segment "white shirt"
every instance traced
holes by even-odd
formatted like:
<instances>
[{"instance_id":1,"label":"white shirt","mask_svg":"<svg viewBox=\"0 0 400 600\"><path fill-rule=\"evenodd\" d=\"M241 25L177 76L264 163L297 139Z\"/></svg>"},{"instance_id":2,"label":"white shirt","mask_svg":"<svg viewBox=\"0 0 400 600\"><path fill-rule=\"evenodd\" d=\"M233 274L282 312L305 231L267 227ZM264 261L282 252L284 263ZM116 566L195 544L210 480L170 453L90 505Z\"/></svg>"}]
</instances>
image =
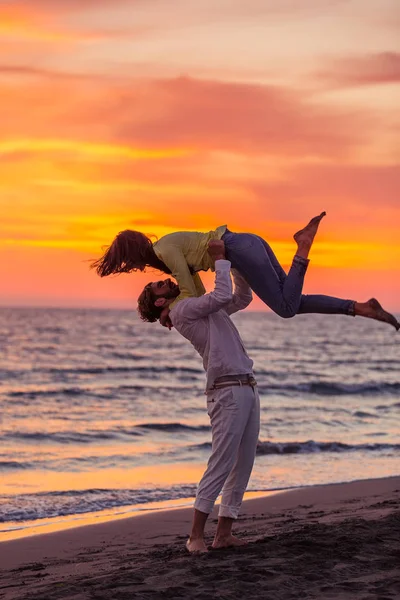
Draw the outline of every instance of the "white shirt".
<instances>
[{"instance_id":1,"label":"white shirt","mask_svg":"<svg viewBox=\"0 0 400 600\"><path fill-rule=\"evenodd\" d=\"M217 377L228 375L252 374L253 361L248 356L238 331L229 316L234 313L247 307L252 300L252 292L246 281L240 275L237 271L232 270L235 288L233 293L230 273L231 263L227 260L216 260L215 265L216 280L214 292L198 297L192 297L184 299L174 306L169 315L176 330L191 342L194 347L203 358L203 366L207 373L207 390L211 387Z\"/></svg>"}]
</instances>

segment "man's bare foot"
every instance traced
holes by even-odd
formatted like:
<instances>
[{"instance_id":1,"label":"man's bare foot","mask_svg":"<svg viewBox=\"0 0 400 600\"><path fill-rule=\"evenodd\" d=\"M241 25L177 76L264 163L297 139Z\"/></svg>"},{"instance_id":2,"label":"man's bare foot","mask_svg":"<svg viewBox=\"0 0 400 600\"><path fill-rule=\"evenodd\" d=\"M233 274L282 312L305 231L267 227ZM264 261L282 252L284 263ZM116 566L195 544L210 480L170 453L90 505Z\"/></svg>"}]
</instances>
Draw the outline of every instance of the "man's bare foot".
<instances>
[{"instance_id":1,"label":"man's bare foot","mask_svg":"<svg viewBox=\"0 0 400 600\"><path fill-rule=\"evenodd\" d=\"M236 546L243 546L248 545L248 542L244 540L240 539L233 535L229 535L229 536L222 538L215 539L212 545L213 550L214 549L225 548Z\"/></svg>"},{"instance_id":2,"label":"man's bare foot","mask_svg":"<svg viewBox=\"0 0 400 600\"><path fill-rule=\"evenodd\" d=\"M364 303L360 303L356 302L355 307L355 315L374 319L380 321L388 323L394 327L398 331L400 328L400 324L394 316L388 312L384 310L380 304L375 298L371 298L370 300Z\"/></svg>"},{"instance_id":3,"label":"man's bare foot","mask_svg":"<svg viewBox=\"0 0 400 600\"><path fill-rule=\"evenodd\" d=\"M294 234L294 239L298 245L298 250L297 254L301 256L308 253L311 247L318 229L320 223L322 219L326 214L325 210L320 215L313 218L305 227Z\"/></svg>"},{"instance_id":4,"label":"man's bare foot","mask_svg":"<svg viewBox=\"0 0 400 600\"><path fill-rule=\"evenodd\" d=\"M186 543L186 547L189 552L192 553L207 553L208 551L207 547L203 538L197 538L193 539L189 538Z\"/></svg>"}]
</instances>

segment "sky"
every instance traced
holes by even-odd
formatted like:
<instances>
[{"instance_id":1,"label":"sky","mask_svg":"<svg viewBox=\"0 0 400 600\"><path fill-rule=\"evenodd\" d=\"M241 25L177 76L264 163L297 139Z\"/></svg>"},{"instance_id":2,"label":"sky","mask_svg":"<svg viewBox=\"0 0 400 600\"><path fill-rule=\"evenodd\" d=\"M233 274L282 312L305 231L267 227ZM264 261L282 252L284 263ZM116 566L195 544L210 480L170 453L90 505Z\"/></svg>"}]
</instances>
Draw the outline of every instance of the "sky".
<instances>
[{"instance_id":1,"label":"sky","mask_svg":"<svg viewBox=\"0 0 400 600\"><path fill-rule=\"evenodd\" d=\"M296 249L292 235L317 213L327 211L311 253L304 292L329 294L361 301L375 295L388 309L400 311L400 9L398 0L145 0L0 0L0 305L82 306L132 308L143 285L158 276L153 272L100 279L88 266L122 229L136 229L159 237L176 230L208 231L226 222L231 230L259 233L269 242L286 270ZM204 280L210 290L214 275L207 273Z\"/></svg>"}]
</instances>

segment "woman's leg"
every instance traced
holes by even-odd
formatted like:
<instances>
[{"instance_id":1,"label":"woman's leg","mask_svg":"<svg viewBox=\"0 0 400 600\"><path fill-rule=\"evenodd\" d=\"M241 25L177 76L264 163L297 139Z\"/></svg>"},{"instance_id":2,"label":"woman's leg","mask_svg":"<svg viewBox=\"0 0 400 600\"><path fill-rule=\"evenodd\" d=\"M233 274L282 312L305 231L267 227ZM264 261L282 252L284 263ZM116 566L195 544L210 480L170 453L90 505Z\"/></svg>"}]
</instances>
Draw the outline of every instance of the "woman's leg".
<instances>
[{"instance_id":1,"label":"woman's leg","mask_svg":"<svg viewBox=\"0 0 400 600\"><path fill-rule=\"evenodd\" d=\"M259 236L252 234L237 234L227 231L222 238L225 244L227 258L231 261L233 267L238 269L261 300L280 316L284 318L289 318L299 313L348 314L354 314L354 301L319 295L307 296L302 295L302 291L305 275L309 262L307 257L320 221L324 213L318 217L312 219L306 227L294 236L299 246L287 276L268 243Z\"/></svg>"},{"instance_id":2,"label":"woman's leg","mask_svg":"<svg viewBox=\"0 0 400 600\"><path fill-rule=\"evenodd\" d=\"M231 261L232 267L237 269L247 281L251 288L261 299L264 303L280 316L286 318L294 316L299 309L304 278L308 264L308 260L299 257L295 257L290 271L287 277L283 270L277 270L266 250L262 239L252 234L235 234L227 231L222 238L225 244L226 254L227 259Z\"/></svg>"},{"instance_id":3,"label":"woman's leg","mask_svg":"<svg viewBox=\"0 0 400 600\"><path fill-rule=\"evenodd\" d=\"M355 303L353 300L343 299L325 295L306 295L302 294L297 314L309 313L332 314L342 314L355 316ZM257 236L263 245L271 263L283 287L285 283L287 276L280 264L272 249L267 242L260 237Z\"/></svg>"},{"instance_id":4,"label":"woman's leg","mask_svg":"<svg viewBox=\"0 0 400 600\"><path fill-rule=\"evenodd\" d=\"M292 317L296 314L309 313L332 314L341 314L353 316L362 316L390 324L397 330L400 330L400 324L394 316L383 309L377 300L373 298L363 303L348 299L344 299L323 295L303 295L302 290L304 278L309 261L298 255L294 257L290 272L286 274L268 243L260 237L253 234L238 234L227 231L222 238L225 244L227 258L238 271L243 275L253 290L267 306L271 308L275 313L284 318Z\"/></svg>"}]
</instances>

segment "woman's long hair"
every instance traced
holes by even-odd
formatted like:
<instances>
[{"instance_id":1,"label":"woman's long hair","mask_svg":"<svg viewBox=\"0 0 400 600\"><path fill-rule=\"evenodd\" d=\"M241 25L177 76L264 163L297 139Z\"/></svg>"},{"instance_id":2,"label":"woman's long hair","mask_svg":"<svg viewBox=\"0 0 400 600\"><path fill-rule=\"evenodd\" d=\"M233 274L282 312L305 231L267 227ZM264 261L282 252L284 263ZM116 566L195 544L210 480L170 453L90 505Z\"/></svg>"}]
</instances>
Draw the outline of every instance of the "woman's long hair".
<instances>
[{"instance_id":1,"label":"woman's long hair","mask_svg":"<svg viewBox=\"0 0 400 600\"><path fill-rule=\"evenodd\" d=\"M97 274L101 277L105 277L113 274L128 273L139 270L144 271L146 267L152 267L171 275L170 269L157 256L154 251L152 242L149 237L139 231L126 230L119 233L109 247L107 247L102 257L92 262L91 268L96 269Z\"/></svg>"}]
</instances>

